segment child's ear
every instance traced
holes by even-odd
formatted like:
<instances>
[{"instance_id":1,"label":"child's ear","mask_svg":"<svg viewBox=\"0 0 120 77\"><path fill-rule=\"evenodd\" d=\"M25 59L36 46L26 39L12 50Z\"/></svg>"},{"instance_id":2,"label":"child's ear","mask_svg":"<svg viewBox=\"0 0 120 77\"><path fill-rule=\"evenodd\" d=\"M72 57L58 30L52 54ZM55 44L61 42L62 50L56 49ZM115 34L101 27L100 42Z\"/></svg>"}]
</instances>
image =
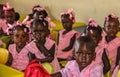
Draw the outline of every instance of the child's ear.
<instances>
[{"instance_id":1,"label":"child's ear","mask_svg":"<svg viewBox=\"0 0 120 77\"><path fill-rule=\"evenodd\" d=\"M94 61L96 57L96 53L93 53L93 59Z\"/></svg>"}]
</instances>

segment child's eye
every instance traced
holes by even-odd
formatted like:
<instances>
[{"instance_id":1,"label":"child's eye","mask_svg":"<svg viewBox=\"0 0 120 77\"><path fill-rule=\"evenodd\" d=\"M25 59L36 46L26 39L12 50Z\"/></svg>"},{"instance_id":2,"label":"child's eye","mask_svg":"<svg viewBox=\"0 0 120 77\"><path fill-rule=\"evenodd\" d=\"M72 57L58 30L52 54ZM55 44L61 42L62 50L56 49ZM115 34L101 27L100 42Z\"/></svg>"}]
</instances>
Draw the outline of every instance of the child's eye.
<instances>
[{"instance_id":1,"label":"child's eye","mask_svg":"<svg viewBox=\"0 0 120 77\"><path fill-rule=\"evenodd\" d=\"M17 35L16 33L15 37L19 37L18 33Z\"/></svg>"},{"instance_id":2,"label":"child's eye","mask_svg":"<svg viewBox=\"0 0 120 77\"><path fill-rule=\"evenodd\" d=\"M76 52L77 55L80 56L83 54L80 52Z\"/></svg>"},{"instance_id":3,"label":"child's eye","mask_svg":"<svg viewBox=\"0 0 120 77\"><path fill-rule=\"evenodd\" d=\"M24 38L27 36L23 35L21 36Z\"/></svg>"}]
</instances>

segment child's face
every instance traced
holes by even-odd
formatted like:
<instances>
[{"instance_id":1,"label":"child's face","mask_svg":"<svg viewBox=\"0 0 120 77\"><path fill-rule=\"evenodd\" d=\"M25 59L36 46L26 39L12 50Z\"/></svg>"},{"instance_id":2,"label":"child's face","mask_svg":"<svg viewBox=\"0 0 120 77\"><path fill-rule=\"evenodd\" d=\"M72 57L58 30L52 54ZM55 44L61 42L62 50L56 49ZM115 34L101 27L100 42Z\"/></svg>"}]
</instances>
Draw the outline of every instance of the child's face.
<instances>
[{"instance_id":1,"label":"child's face","mask_svg":"<svg viewBox=\"0 0 120 77\"><path fill-rule=\"evenodd\" d=\"M26 33L22 30L15 30L14 33L14 39L13 37L14 42L16 45L17 46L20 48L23 48L26 44L27 41L28 43L29 39L28 34Z\"/></svg>"},{"instance_id":2,"label":"child's face","mask_svg":"<svg viewBox=\"0 0 120 77\"><path fill-rule=\"evenodd\" d=\"M116 36L117 33L119 28L118 25L115 24L115 22L108 22L108 25L106 25L105 30L107 33L107 35L112 37Z\"/></svg>"},{"instance_id":3,"label":"child's face","mask_svg":"<svg viewBox=\"0 0 120 77\"><path fill-rule=\"evenodd\" d=\"M41 24L40 24L36 26L34 24L32 29L33 37L34 37L36 41L41 41L45 39L47 35L47 29Z\"/></svg>"},{"instance_id":4,"label":"child's face","mask_svg":"<svg viewBox=\"0 0 120 77\"><path fill-rule=\"evenodd\" d=\"M102 38L102 36L95 31L91 31L93 32L92 34L89 30L88 32L88 36L89 36L94 40L96 44L98 44Z\"/></svg>"},{"instance_id":5,"label":"child's face","mask_svg":"<svg viewBox=\"0 0 120 77\"><path fill-rule=\"evenodd\" d=\"M80 46L81 45L79 49L75 54L76 60L81 70L85 68L87 66L93 61L95 57L95 52L94 54L95 49L92 49L88 47L90 46L83 42L80 42Z\"/></svg>"},{"instance_id":6,"label":"child's face","mask_svg":"<svg viewBox=\"0 0 120 77\"><path fill-rule=\"evenodd\" d=\"M72 29L73 21L72 23L72 19L71 21L68 16L62 16L61 18L62 24L65 30L69 30L68 31Z\"/></svg>"},{"instance_id":7,"label":"child's face","mask_svg":"<svg viewBox=\"0 0 120 77\"><path fill-rule=\"evenodd\" d=\"M11 11L7 13L6 12L5 17L8 23L13 24L15 20L15 13Z\"/></svg>"}]
</instances>

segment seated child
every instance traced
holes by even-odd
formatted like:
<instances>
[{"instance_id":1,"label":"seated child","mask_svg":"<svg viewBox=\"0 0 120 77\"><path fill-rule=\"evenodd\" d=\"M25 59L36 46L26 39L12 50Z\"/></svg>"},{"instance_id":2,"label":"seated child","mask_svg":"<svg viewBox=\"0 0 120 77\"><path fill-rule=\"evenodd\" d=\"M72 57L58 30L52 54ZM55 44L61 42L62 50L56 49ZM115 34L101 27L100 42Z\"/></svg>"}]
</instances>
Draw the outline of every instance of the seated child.
<instances>
[{"instance_id":1,"label":"seated child","mask_svg":"<svg viewBox=\"0 0 120 77\"><path fill-rule=\"evenodd\" d=\"M102 66L94 61L95 59L95 54L96 56L95 52L96 44L94 41L94 40L87 36L81 36L77 41L75 44L75 60L69 61L66 66L66 67L62 69L58 72L51 75L53 77L103 77L103 71Z\"/></svg>"},{"instance_id":2,"label":"seated child","mask_svg":"<svg viewBox=\"0 0 120 77\"><path fill-rule=\"evenodd\" d=\"M117 52L120 51L120 47L119 49L120 45L120 41L119 43L120 39L120 38L115 35L118 33L120 27L119 23L120 25L118 17L114 14L112 13L108 15L105 19L104 28L107 34L105 37L105 40L104 40L106 44L107 52L108 50L108 56L110 60L111 58L112 62L110 72L112 74L116 64L116 60Z\"/></svg>"},{"instance_id":3,"label":"seated child","mask_svg":"<svg viewBox=\"0 0 120 77\"><path fill-rule=\"evenodd\" d=\"M97 63L101 64L103 67L103 73L106 74L110 69L110 65L109 60L107 54L108 52L107 51L104 43L105 35L103 35L103 31L101 27L91 18L90 17L88 25L85 30L87 30L86 33L87 31L86 35L90 36L96 43L97 45L95 53L96 51L96 59L95 59Z\"/></svg>"},{"instance_id":4,"label":"seated child","mask_svg":"<svg viewBox=\"0 0 120 77\"><path fill-rule=\"evenodd\" d=\"M72 27L75 22L75 17L72 9L71 9L67 11L62 13L61 16L61 21L64 29L59 31L58 38L58 45L56 54L58 58L59 61L64 60L71 60L72 58L72 54L74 50L74 45L75 41L80 35L80 33L72 29Z\"/></svg>"},{"instance_id":5,"label":"seated child","mask_svg":"<svg viewBox=\"0 0 120 77\"><path fill-rule=\"evenodd\" d=\"M57 71L59 68L60 70L59 64L55 56L54 56L56 48L56 44L55 41L51 40L52 39L47 38L48 34L48 22L45 20L41 18L39 19L37 19L33 21L31 25L31 29L34 39L34 40L29 43L26 47L28 51L30 51L33 57L30 59L36 59L40 62L42 63L46 62L50 63L54 66L54 70Z\"/></svg>"},{"instance_id":6,"label":"seated child","mask_svg":"<svg viewBox=\"0 0 120 77\"><path fill-rule=\"evenodd\" d=\"M26 67L29 62L28 52L25 47L25 46L27 43L29 39L28 34L29 31L28 28L23 25L21 26L22 25L18 25L16 26L15 26L13 31L14 35L13 37L14 43L15 44L10 44L8 48L10 55L9 54L9 59L7 64L16 69L22 71L24 71Z\"/></svg>"}]
</instances>

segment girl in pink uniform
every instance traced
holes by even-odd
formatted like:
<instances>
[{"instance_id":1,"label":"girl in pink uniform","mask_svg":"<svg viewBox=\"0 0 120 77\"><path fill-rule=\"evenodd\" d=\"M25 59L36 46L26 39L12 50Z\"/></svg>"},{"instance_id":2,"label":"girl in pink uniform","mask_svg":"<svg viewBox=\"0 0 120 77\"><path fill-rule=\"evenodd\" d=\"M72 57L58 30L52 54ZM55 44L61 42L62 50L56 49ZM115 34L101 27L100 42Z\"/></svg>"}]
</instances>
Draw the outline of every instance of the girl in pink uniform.
<instances>
[{"instance_id":1,"label":"girl in pink uniform","mask_svg":"<svg viewBox=\"0 0 120 77\"><path fill-rule=\"evenodd\" d=\"M111 70L111 75L113 71L113 70L115 67L116 60L117 52L120 51L120 47L119 49L120 45L120 41L119 43L120 39L120 38L115 35L118 33L119 29L119 22L118 18L115 14L111 13L113 14L109 14L105 19L104 28L107 34L105 37L106 47L108 51L108 55L109 59L113 60L112 61Z\"/></svg>"},{"instance_id":2,"label":"girl in pink uniform","mask_svg":"<svg viewBox=\"0 0 120 77\"><path fill-rule=\"evenodd\" d=\"M62 69L58 72L51 75L53 77L103 77L103 71L102 66L94 61L95 59L95 52L96 44L94 40L87 36L81 36L77 41L75 44L75 58L76 60L69 61L65 67L65 68Z\"/></svg>"},{"instance_id":3,"label":"girl in pink uniform","mask_svg":"<svg viewBox=\"0 0 120 77\"><path fill-rule=\"evenodd\" d=\"M26 29L26 27L22 25L23 26L20 25L16 26L15 26L13 31L14 35L13 41L14 39L14 44L10 44L8 48L8 49L10 53L8 64L9 63L11 62L11 67L12 67L18 70L23 71L24 71L26 67L29 62L28 52L25 47L25 46L27 43L29 39L28 35L28 31L29 31L27 27Z\"/></svg>"},{"instance_id":4,"label":"girl in pink uniform","mask_svg":"<svg viewBox=\"0 0 120 77\"><path fill-rule=\"evenodd\" d=\"M57 59L54 55L55 53L56 48L56 44L55 41L51 40L52 39L47 38L48 34L47 30L48 32L48 22L45 20L41 18L42 19L37 19L33 21L31 25L31 29L34 39L33 41L32 41L26 46L27 50L31 52L31 55L32 59L36 59L40 62L42 63L47 62L52 64L54 68L54 70L55 72L60 69Z\"/></svg>"},{"instance_id":5,"label":"girl in pink uniform","mask_svg":"<svg viewBox=\"0 0 120 77\"><path fill-rule=\"evenodd\" d=\"M94 39L94 40L97 44L96 50L95 53L96 51L96 56L95 61L103 66L103 73L106 74L110 69L110 65L109 60L107 55L108 51L107 53L104 42L105 35L102 34L103 31L101 27L91 18L90 17L89 22L87 28L85 29L87 33L85 34L87 35Z\"/></svg>"},{"instance_id":6,"label":"girl in pink uniform","mask_svg":"<svg viewBox=\"0 0 120 77\"><path fill-rule=\"evenodd\" d=\"M0 26L2 29L4 31L3 29L5 28L3 28L4 26L6 23L4 11L3 6L4 8L4 4L0 4Z\"/></svg>"},{"instance_id":7,"label":"girl in pink uniform","mask_svg":"<svg viewBox=\"0 0 120 77\"><path fill-rule=\"evenodd\" d=\"M58 43L57 54L56 54L59 60L64 60L62 59L67 60L71 60L72 58L72 54L74 50L74 45L75 41L80 35L80 33L72 29L72 27L75 22L75 17L73 13L73 10L71 9L61 14L61 21L64 29L59 31L58 39Z\"/></svg>"}]
</instances>

